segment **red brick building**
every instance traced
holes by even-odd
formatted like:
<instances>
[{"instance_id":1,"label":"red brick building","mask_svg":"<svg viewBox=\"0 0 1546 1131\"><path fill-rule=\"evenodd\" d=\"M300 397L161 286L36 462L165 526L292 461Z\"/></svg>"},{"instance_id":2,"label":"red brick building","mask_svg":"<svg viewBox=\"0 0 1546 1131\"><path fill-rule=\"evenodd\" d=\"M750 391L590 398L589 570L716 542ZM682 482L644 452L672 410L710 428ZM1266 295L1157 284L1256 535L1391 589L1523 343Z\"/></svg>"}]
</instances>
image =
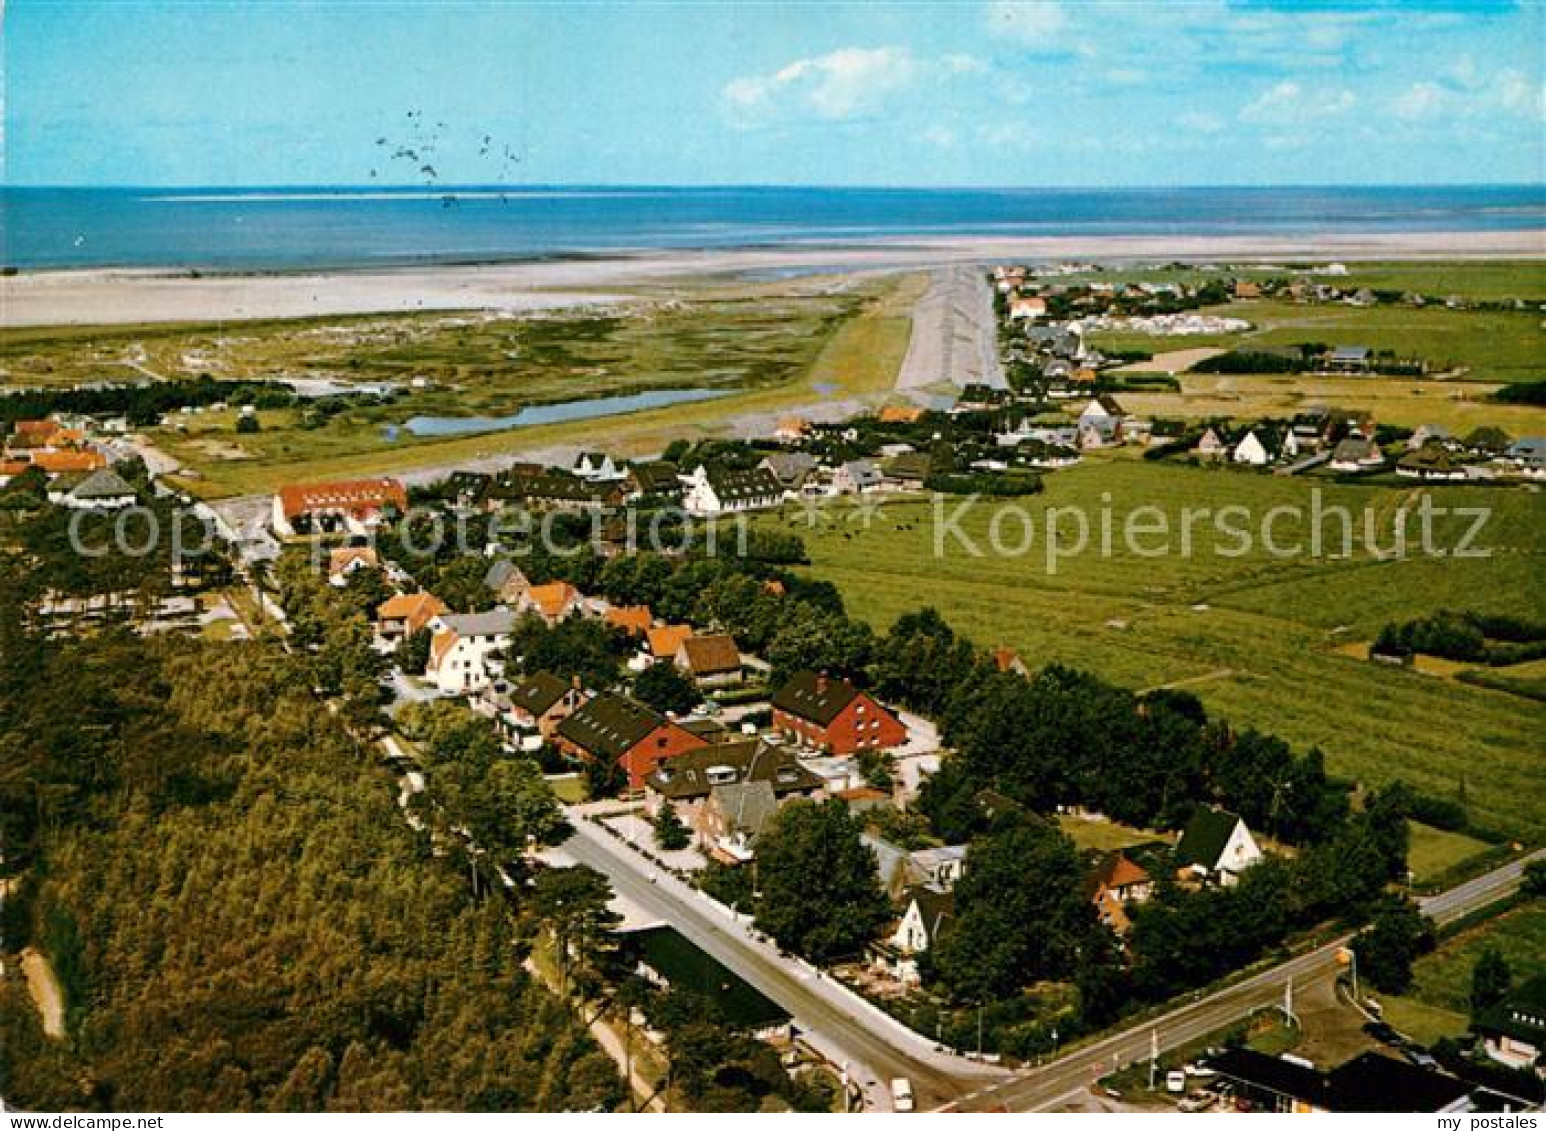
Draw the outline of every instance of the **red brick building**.
<instances>
[{"instance_id":1,"label":"red brick building","mask_svg":"<svg viewBox=\"0 0 1546 1131\"><path fill-rule=\"evenodd\" d=\"M850 755L863 750L882 750L902 745L906 740L906 729L899 719L869 695L846 681L807 671L795 675L772 699L774 728L789 739L831 754Z\"/></svg>"},{"instance_id":2,"label":"red brick building","mask_svg":"<svg viewBox=\"0 0 1546 1131\"><path fill-rule=\"evenodd\" d=\"M687 752L708 745L705 739L683 728L647 706L617 694L603 694L585 703L561 722L556 731L556 744L568 756L589 761L609 760L621 765L627 773L631 790L642 790L647 776L662 763Z\"/></svg>"}]
</instances>

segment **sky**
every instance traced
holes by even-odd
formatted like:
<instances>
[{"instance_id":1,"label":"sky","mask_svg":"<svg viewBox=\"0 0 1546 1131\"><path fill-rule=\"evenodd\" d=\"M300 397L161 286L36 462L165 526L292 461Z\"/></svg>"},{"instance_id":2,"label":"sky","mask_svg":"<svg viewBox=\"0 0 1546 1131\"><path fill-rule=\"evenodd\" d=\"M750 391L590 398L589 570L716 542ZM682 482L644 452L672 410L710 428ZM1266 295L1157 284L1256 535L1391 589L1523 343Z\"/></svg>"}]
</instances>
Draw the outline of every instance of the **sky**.
<instances>
[{"instance_id":1,"label":"sky","mask_svg":"<svg viewBox=\"0 0 1546 1131\"><path fill-rule=\"evenodd\" d=\"M94 2L11 0L4 5L4 182L11 185L756 184L928 186L1546 182L1546 1L1301 3L1230 0L969 0L959 2L511 3Z\"/></svg>"}]
</instances>

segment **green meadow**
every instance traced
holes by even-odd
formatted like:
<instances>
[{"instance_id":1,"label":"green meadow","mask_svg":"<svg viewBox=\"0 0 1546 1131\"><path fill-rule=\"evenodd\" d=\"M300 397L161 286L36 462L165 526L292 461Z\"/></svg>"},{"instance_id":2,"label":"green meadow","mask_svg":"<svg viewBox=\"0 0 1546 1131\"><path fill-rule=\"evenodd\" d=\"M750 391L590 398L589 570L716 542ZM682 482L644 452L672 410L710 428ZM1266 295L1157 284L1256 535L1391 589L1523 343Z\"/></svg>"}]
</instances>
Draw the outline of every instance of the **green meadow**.
<instances>
[{"instance_id":1,"label":"green meadow","mask_svg":"<svg viewBox=\"0 0 1546 1131\"><path fill-rule=\"evenodd\" d=\"M1533 839L1546 829L1546 759L1541 758L1546 706L1512 693L1371 663L1347 645L1369 640L1384 623L1449 606L1546 618L1543 555L1546 551L1546 504L1537 493L1516 489L1456 488L1431 492L1437 507L1485 507L1491 513L1475 540L1488 557L1444 560L1414 556L1378 558L1361 545L1366 514L1382 551L1393 550L1393 523L1404 504L1415 535L1421 490L1313 483L1224 469L1206 470L1121 459L1091 459L1080 467L1048 476L1045 494L1005 505L987 499L970 506L893 497L873 516L837 504L816 524L792 505L771 521L800 534L809 546L813 574L837 583L853 613L883 629L902 612L931 604L981 645L1010 645L1033 667L1053 662L1082 667L1131 688L1185 687L1234 724L1276 732L1300 748L1320 746L1334 771L1373 786L1398 776L1442 797L1464 795L1476 821ZM1304 508L1305 520L1274 519L1278 547L1307 539L1312 490L1319 490L1322 511L1346 507L1356 526L1352 554L1340 556L1341 518L1324 519L1322 556L1275 557L1259 543L1261 517L1277 506ZM1192 522L1192 552L1182 553L1183 512L1232 506L1247 507L1257 543L1244 553L1206 517ZM1453 548L1475 519L1449 514L1433 518L1433 546ZM1131 515L1151 526L1164 514L1170 533L1142 536L1130 547L1122 533ZM1048 562L1046 532L1052 510L1061 536L1058 559ZM1074 554L1075 508L1086 514L1089 545ZM1110 521L1111 551L1101 548L1101 527ZM990 549L996 522L1005 554Z\"/></svg>"},{"instance_id":2,"label":"green meadow","mask_svg":"<svg viewBox=\"0 0 1546 1131\"><path fill-rule=\"evenodd\" d=\"M1546 952L1546 901L1536 900L1445 939L1434 952L1419 959L1413 967L1413 984L1404 995L1381 999L1386 1019L1397 1028L1427 1044L1445 1036L1458 1036L1467 1030L1470 1010L1469 1000L1472 972L1478 958L1486 949L1496 949L1508 963L1516 985L1540 971Z\"/></svg>"}]
</instances>

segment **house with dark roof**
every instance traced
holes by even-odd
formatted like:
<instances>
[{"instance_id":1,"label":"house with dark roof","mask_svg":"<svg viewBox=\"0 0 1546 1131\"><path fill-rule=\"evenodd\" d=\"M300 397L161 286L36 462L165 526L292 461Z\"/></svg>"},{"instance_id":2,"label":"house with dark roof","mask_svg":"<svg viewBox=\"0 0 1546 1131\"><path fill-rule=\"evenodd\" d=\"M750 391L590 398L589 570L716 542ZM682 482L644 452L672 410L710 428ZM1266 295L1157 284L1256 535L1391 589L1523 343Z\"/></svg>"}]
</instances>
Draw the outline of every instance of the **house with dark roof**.
<instances>
[{"instance_id":1,"label":"house with dark roof","mask_svg":"<svg viewBox=\"0 0 1546 1131\"><path fill-rule=\"evenodd\" d=\"M497 558L490 565L484 576L484 586L502 602L513 607L519 604L531 587L530 581L521 569L509 558Z\"/></svg>"},{"instance_id":2,"label":"house with dark roof","mask_svg":"<svg viewBox=\"0 0 1546 1131\"><path fill-rule=\"evenodd\" d=\"M713 834L704 816L705 806L715 788L755 782L766 782L780 805L796 798L820 799L824 791L824 780L805 767L791 751L771 745L759 738L748 738L697 747L657 767L645 779L646 807L653 819L666 805L673 807L685 825L695 830L705 843Z\"/></svg>"},{"instance_id":3,"label":"house with dark roof","mask_svg":"<svg viewBox=\"0 0 1546 1131\"><path fill-rule=\"evenodd\" d=\"M1450 1114L1477 1110L1471 1094L1478 1089L1454 1076L1373 1052L1365 1053L1326 1073L1301 1060L1270 1056L1247 1048L1227 1048L1206 1061L1218 1079L1232 1086L1236 1110L1260 1113L1395 1113Z\"/></svg>"},{"instance_id":4,"label":"house with dark roof","mask_svg":"<svg viewBox=\"0 0 1546 1131\"><path fill-rule=\"evenodd\" d=\"M630 464L624 486L630 496L660 501L673 501L681 496L683 487L676 465L666 461L659 460Z\"/></svg>"},{"instance_id":5,"label":"house with dark roof","mask_svg":"<svg viewBox=\"0 0 1546 1131\"><path fill-rule=\"evenodd\" d=\"M918 956L931 948L955 926L954 894L924 884L908 888L902 899L902 913L892 933L869 947L869 956L871 965L904 985L916 984L919 980Z\"/></svg>"},{"instance_id":6,"label":"house with dark roof","mask_svg":"<svg viewBox=\"0 0 1546 1131\"><path fill-rule=\"evenodd\" d=\"M138 499L136 490L116 472L105 467L90 473L59 500L61 506L77 510L108 511L120 510L135 505Z\"/></svg>"},{"instance_id":7,"label":"house with dark roof","mask_svg":"<svg viewBox=\"0 0 1546 1131\"><path fill-rule=\"evenodd\" d=\"M643 704L614 693L606 693L589 700L561 722L556 729L554 739L560 750L571 758L617 764L626 771L630 790L642 790L649 774L661 764L707 744L704 739Z\"/></svg>"},{"instance_id":8,"label":"house with dark roof","mask_svg":"<svg viewBox=\"0 0 1546 1131\"><path fill-rule=\"evenodd\" d=\"M1359 473L1377 470L1383 466L1385 461L1381 448L1371 440L1363 437L1350 436L1337 444L1333 451L1329 465L1331 470L1346 473Z\"/></svg>"},{"instance_id":9,"label":"house with dark roof","mask_svg":"<svg viewBox=\"0 0 1546 1131\"><path fill-rule=\"evenodd\" d=\"M1427 444L1415 451L1407 451L1397 462L1396 471L1399 476L1427 481L1461 481L1471 478L1463 462L1443 443L1435 441Z\"/></svg>"},{"instance_id":10,"label":"house with dark roof","mask_svg":"<svg viewBox=\"0 0 1546 1131\"><path fill-rule=\"evenodd\" d=\"M768 472L780 485L786 491L798 491L818 466L818 462L815 457L808 453L800 451L782 451L771 453L760 462L759 468Z\"/></svg>"},{"instance_id":11,"label":"house with dark roof","mask_svg":"<svg viewBox=\"0 0 1546 1131\"><path fill-rule=\"evenodd\" d=\"M540 735L544 741L552 739L560 724L586 701L587 696L577 677L567 679L548 671L538 671L508 690L509 720L516 729Z\"/></svg>"},{"instance_id":12,"label":"house with dark roof","mask_svg":"<svg viewBox=\"0 0 1546 1131\"><path fill-rule=\"evenodd\" d=\"M1546 1062L1541 1061L1546 1049L1546 974L1538 974L1512 991L1504 1002L1482 1012L1475 1020L1472 1027L1483 1039L1484 1051L1492 1059L1513 1069L1535 1068L1538 1075L1546 1076Z\"/></svg>"},{"instance_id":13,"label":"house with dark roof","mask_svg":"<svg viewBox=\"0 0 1546 1131\"><path fill-rule=\"evenodd\" d=\"M1262 859L1263 854L1243 820L1235 814L1215 807L1200 807L1193 813L1175 849L1174 858L1180 876L1230 886L1237 882L1242 872Z\"/></svg>"},{"instance_id":14,"label":"house with dark roof","mask_svg":"<svg viewBox=\"0 0 1546 1131\"><path fill-rule=\"evenodd\" d=\"M700 464L689 476L683 502L684 509L690 514L711 515L739 512L776 506L783 500L783 488L771 473L761 468L738 470Z\"/></svg>"},{"instance_id":15,"label":"house with dark roof","mask_svg":"<svg viewBox=\"0 0 1546 1131\"><path fill-rule=\"evenodd\" d=\"M773 727L790 740L826 753L849 756L863 750L881 750L903 745L907 736L906 728L898 718L867 693L859 690L847 681L811 671L803 671L791 678L772 699Z\"/></svg>"},{"instance_id":16,"label":"house with dark roof","mask_svg":"<svg viewBox=\"0 0 1546 1131\"><path fill-rule=\"evenodd\" d=\"M780 803L771 784L766 781L746 781L713 786L702 811L702 829L708 854L721 862L732 866L747 863L754 857L756 842L778 811Z\"/></svg>"},{"instance_id":17,"label":"house with dark roof","mask_svg":"<svg viewBox=\"0 0 1546 1131\"><path fill-rule=\"evenodd\" d=\"M708 635L692 635L681 641L674 658L675 666L688 675L701 687L720 687L737 685L743 682L744 676L741 657L735 641L729 634L712 634Z\"/></svg>"}]
</instances>

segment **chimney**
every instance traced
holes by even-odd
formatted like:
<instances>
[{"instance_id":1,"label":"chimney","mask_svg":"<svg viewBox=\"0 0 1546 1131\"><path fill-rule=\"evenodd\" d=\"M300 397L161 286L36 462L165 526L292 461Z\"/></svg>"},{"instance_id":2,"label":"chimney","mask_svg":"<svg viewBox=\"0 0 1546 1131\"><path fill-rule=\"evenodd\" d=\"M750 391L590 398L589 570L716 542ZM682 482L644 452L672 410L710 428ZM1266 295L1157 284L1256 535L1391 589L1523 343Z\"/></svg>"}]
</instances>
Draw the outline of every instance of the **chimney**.
<instances>
[{"instance_id":1,"label":"chimney","mask_svg":"<svg viewBox=\"0 0 1546 1131\"><path fill-rule=\"evenodd\" d=\"M824 696L828 689L828 678L826 672L818 673L815 686L815 689L818 696Z\"/></svg>"}]
</instances>

